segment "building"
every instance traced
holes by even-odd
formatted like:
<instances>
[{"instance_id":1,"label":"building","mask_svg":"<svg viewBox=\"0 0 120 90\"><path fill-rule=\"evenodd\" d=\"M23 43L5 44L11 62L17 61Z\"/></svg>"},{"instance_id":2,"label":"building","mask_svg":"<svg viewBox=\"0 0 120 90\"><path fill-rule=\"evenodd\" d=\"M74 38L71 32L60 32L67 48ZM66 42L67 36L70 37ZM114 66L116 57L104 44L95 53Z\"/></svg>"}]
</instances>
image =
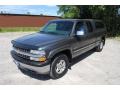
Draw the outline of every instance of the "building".
<instances>
[{"instance_id":1,"label":"building","mask_svg":"<svg viewBox=\"0 0 120 90\"><path fill-rule=\"evenodd\" d=\"M33 15L19 14L0 14L0 27L38 27L42 26L47 22L50 20L56 19L61 18L57 16L53 16L39 15Z\"/></svg>"}]
</instances>

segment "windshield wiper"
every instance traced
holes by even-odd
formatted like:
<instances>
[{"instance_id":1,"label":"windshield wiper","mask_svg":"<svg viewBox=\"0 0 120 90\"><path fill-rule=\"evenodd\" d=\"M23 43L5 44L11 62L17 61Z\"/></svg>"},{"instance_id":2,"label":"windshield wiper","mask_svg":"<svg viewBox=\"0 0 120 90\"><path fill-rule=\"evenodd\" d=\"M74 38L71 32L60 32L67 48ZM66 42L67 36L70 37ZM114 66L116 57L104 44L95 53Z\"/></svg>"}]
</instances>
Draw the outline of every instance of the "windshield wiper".
<instances>
[{"instance_id":1,"label":"windshield wiper","mask_svg":"<svg viewBox=\"0 0 120 90\"><path fill-rule=\"evenodd\" d=\"M47 33L54 34L59 34L54 32L49 32Z\"/></svg>"},{"instance_id":2,"label":"windshield wiper","mask_svg":"<svg viewBox=\"0 0 120 90\"><path fill-rule=\"evenodd\" d=\"M65 34L61 34L54 32L50 32L40 31L40 33L50 34L59 35L63 35Z\"/></svg>"},{"instance_id":3,"label":"windshield wiper","mask_svg":"<svg viewBox=\"0 0 120 90\"><path fill-rule=\"evenodd\" d=\"M40 31L40 33L47 33L44 31Z\"/></svg>"}]
</instances>

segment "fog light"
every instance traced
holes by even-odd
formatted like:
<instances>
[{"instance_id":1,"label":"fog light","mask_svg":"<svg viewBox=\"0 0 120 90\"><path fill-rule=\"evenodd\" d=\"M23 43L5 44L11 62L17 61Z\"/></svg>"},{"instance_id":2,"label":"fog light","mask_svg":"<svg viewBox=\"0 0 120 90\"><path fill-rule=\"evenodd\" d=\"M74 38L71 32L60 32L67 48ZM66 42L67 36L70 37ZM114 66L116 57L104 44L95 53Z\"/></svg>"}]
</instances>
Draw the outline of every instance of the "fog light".
<instances>
[{"instance_id":1,"label":"fog light","mask_svg":"<svg viewBox=\"0 0 120 90\"><path fill-rule=\"evenodd\" d=\"M46 61L46 57L41 57L40 56L39 61L42 62Z\"/></svg>"},{"instance_id":2,"label":"fog light","mask_svg":"<svg viewBox=\"0 0 120 90\"><path fill-rule=\"evenodd\" d=\"M40 57L34 58L36 57L30 57L30 60L43 62L46 61L46 57L44 56Z\"/></svg>"}]
</instances>

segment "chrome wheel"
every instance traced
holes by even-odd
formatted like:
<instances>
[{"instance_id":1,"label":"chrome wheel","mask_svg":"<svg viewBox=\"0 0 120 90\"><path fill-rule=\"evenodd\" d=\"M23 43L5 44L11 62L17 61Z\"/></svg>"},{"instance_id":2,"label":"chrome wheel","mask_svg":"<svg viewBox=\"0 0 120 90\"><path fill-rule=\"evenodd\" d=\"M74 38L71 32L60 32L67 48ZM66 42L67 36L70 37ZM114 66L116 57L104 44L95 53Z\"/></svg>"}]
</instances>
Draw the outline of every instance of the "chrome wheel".
<instances>
[{"instance_id":1,"label":"chrome wheel","mask_svg":"<svg viewBox=\"0 0 120 90\"><path fill-rule=\"evenodd\" d=\"M64 69L65 71L66 66L66 62L63 60L59 60L61 61L57 63L56 67L55 71L56 69L56 73L60 74L63 73Z\"/></svg>"},{"instance_id":2,"label":"chrome wheel","mask_svg":"<svg viewBox=\"0 0 120 90\"><path fill-rule=\"evenodd\" d=\"M101 41L100 45L100 49L104 48L103 47L103 41Z\"/></svg>"}]
</instances>

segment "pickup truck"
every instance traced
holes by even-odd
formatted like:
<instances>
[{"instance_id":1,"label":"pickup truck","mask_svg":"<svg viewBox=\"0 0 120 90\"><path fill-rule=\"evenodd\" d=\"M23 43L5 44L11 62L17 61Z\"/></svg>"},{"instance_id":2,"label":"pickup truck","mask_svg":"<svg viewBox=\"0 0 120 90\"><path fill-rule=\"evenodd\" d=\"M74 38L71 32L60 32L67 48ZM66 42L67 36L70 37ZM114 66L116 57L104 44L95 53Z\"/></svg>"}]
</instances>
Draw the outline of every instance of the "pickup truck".
<instances>
[{"instance_id":1,"label":"pickup truck","mask_svg":"<svg viewBox=\"0 0 120 90\"><path fill-rule=\"evenodd\" d=\"M105 40L106 30L105 26L101 20L89 19L55 19L57 20L52 20L47 23L39 32L24 36L11 41L13 46L13 49L11 50L11 54L14 60L13 60L18 67L18 68L30 70L34 71L36 73L45 75L44 74L50 75L49 76L53 79L57 79L65 75L67 72L70 66L73 59L74 58L92 49L93 49L99 52L102 51L103 47L105 44Z\"/></svg>"}]
</instances>

